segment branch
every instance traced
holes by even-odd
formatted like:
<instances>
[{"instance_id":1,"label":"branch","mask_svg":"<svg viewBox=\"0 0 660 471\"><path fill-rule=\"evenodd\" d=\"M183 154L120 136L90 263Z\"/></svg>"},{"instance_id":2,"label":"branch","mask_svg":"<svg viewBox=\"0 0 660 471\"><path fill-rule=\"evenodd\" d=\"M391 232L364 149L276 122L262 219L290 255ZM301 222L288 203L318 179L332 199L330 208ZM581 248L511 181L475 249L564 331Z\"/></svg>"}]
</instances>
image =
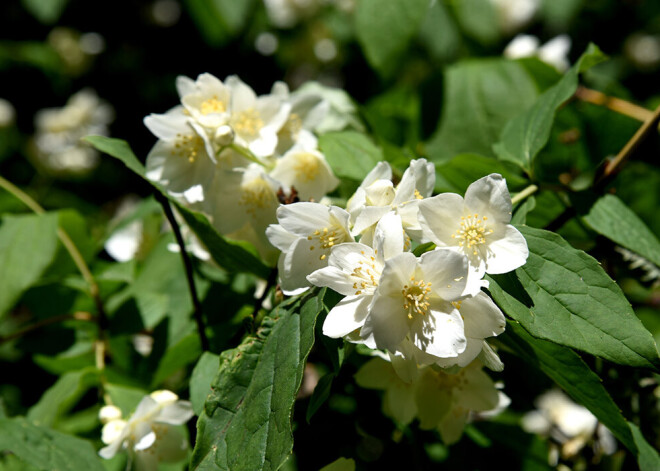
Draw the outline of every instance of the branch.
<instances>
[{"instance_id":1,"label":"branch","mask_svg":"<svg viewBox=\"0 0 660 471\"><path fill-rule=\"evenodd\" d=\"M576 98L586 102L605 107L613 111L643 122L648 120L654 113L645 108L639 106L627 101L614 97L608 96L601 92L581 86L579 86L575 94Z\"/></svg>"},{"instance_id":2,"label":"branch","mask_svg":"<svg viewBox=\"0 0 660 471\"><path fill-rule=\"evenodd\" d=\"M178 224L176 220L168 199L160 192L155 193L156 198L163 208L166 216L172 228L178 245L185 269L189 289L191 296L194 309L193 313L196 323L201 345L203 351L210 351L210 346L209 341L205 331L205 327L202 314L202 307L197 294L194 282L192 263L186 250L184 241Z\"/></svg>"}]
</instances>

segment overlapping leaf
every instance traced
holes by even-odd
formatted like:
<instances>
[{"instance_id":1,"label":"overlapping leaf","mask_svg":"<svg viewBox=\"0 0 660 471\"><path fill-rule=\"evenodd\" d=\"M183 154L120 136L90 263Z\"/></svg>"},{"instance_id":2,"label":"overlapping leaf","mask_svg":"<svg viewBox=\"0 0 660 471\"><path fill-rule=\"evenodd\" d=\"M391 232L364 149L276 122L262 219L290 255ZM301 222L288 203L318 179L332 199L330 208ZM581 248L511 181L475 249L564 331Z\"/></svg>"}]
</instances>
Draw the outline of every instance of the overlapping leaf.
<instances>
[{"instance_id":1,"label":"overlapping leaf","mask_svg":"<svg viewBox=\"0 0 660 471\"><path fill-rule=\"evenodd\" d=\"M291 414L295 396L300 386L305 362L314 341L314 329L317 317L323 308L322 298L325 291L321 290L318 296L309 295L279 307L269 316L265 318L256 334L250 336L237 348L223 352L220 357L220 369L211 386L212 392L198 421L198 436L191 463L191 470L276 470L284 463L292 448Z\"/></svg>"},{"instance_id":2,"label":"overlapping leaf","mask_svg":"<svg viewBox=\"0 0 660 471\"><path fill-rule=\"evenodd\" d=\"M527 263L516 271L517 278L510 275L494 277L497 282L491 290L495 299L508 314L523 325L533 336L582 350L620 364L657 369L660 363L656 346L652 336L635 315L618 285L608 277L596 260L585 253L572 247L557 234L539 229L518 226L527 241L530 253ZM516 299L497 286L508 281L510 285L520 284L529 298L525 308L513 308L511 303ZM506 286L507 291L511 291L511 286Z\"/></svg>"}]
</instances>

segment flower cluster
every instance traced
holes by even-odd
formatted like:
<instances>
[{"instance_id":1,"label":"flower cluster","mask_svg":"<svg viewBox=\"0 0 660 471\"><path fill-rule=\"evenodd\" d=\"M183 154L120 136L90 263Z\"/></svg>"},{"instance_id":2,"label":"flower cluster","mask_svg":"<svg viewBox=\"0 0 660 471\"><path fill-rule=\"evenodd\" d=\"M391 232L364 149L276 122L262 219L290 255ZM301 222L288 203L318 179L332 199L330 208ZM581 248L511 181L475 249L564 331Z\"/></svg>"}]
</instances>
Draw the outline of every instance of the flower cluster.
<instances>
[{"instance_id":1,"label":"flower cluster","mask_svg":"<svg viewBox=\"0 0 660 471\"><path fill-rule=\"evenodd\" d=\"M126 420L122 419L121 410L115 406L107 405L102 408L99 414L101 421L105 424L102 431L102 440L107 446L99 450L99 455L105 459L109 459L122 449L127 449L129 453L129 459L133 461L135 465L134 469L144 471L157 470L159 462L178 462L186 456L188 445L187 439L176 426L184 424L194 415L190 401L181 401L175 393L165 390L159 390L152 393L141 400L133 414Z\"/></svg>"},{"instance_id":2,"label":"flower cluster","mask_svg":"<svg viewBox=\"0 0 660 471\"><path fill-rule=\"evenodd\" d=\"M481 364L496 370L503 368L501 362L485 339L503 333L505 325L504 315L482 289L487 284L483 279L485 273L506 273L524 264L528 254L525 238L510 224L512 204L505 180L498 174L489 175L471 184L464 197L450 193L431 196L435 182L435 167L424 159L413 160L396 187L392 182L390 165L382 161L366 177L344 209L311 202L302 202L280 206L277 212L278 222L267 229L269 240L282 251L278 265L282 290L287 294L296 294L312 286L328 287L345 296L329 313L323 325L323 332L327 335L387 351L392 362L402 362L408 366L394 370L412 369L417 377L424 368L457 370L472 364L478 358ZM428 242L435 243L435 249L417 256L410 249Z\"/></svg>"},{"instance_id":3,"label":"flower cluster","mask_svg":"<svg viewBox=\"0 0 660 471\"><path fill-rule=\"evenodd\" d=\"M147 158L147 176L163 185L169 192L194 209L205 212L218 232L227 236L251 242L266 260L274 259L276 255L264 234L267 226L276 221L275 212L282 199L318 200L336 187L339 183L318 148L314 130L327 126L332 107L318 92L291 92L283 82L275 83L270 94L259 96L236 76L230 76L224 82L209 74L202 74L195 80L185 77L177 78L177 89L182 103L163 114L153 114L145 118L145 124L158 139Z\"/></svg>"},{"instance_id":4,"label":"flower cluster","mask_svg":"<svg viewBox=\"0 0 660 471\"><path fill-rule=\"evenodd\" d=\"M405 368L405 364L398 362L388 362L381 358L374 358L365 364L355 376L357 384L365 388L384 390L383 409L384 413L403 425L409 424L414 418L418 418L420 427L427 430L436 429L445 443L450 444L458 441L470 416L476 412L491 411L505 406L510 402L509 398L499 391L494 383L482 369L478 359L454 374L430 366L416 369Z\"/></svg>"}]
</instances>

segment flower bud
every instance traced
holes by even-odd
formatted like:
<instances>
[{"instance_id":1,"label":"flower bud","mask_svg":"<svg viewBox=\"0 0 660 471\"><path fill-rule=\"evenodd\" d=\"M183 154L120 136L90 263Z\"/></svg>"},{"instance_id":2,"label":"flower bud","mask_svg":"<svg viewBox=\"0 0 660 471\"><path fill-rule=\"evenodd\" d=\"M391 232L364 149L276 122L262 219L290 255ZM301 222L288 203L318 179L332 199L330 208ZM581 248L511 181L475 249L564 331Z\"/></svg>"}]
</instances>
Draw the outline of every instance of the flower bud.
<instances>
[{"instance_id":1,"label":"flower bud","mask_svg":"<svg viewBox=\"0 0 660 471\"><path fill-rule=\"evenodd\" d=\"M219 146L222 147L229 145L233 143L235 134L233 129L228 125L223 125L218 127L214 135L214 143Z\"/></svg>"}]
</instances>

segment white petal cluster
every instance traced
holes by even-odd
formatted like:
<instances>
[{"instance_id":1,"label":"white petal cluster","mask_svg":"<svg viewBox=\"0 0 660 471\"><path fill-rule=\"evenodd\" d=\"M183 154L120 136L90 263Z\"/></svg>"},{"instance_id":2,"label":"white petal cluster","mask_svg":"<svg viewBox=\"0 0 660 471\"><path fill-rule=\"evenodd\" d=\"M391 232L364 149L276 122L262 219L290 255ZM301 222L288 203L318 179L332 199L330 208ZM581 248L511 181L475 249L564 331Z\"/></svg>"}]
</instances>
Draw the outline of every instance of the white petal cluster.
<instances>
[{"instance_id":1,"label":"white petal cluster","mask_svg":"<svg viewBox=\"0 0 660 471\"><path fill-rule=\"evenodd\" d=\"M114 110L108 103L100 99L92 89L84 89L70 97L65 106L60 108L52 108L40 110L35 116L35 133L34 140L38 164L48 172L56 174L83 174L90 171L96 167L100 160L98 152L90 145L80 140L86 135L101 135L106 137L109 133L108 126L114 118Z\"/></svg>"},{"instance_id":2,"label":"white petal cluster","mask_svg":"<svg viewBox=\"0 0 660 471\"><path fill-rule=\"evenodd\" d=\"M481 363L477 360L456 372L449 372L429 366L411 372L404 369L394 361L390 362L380 358L374 358L361 367L355 376L357 384L366 388L384 390L383 405L384 413L403 425L408 424L417 418L421 429L438 431L443 441L447 444L455 443L461 436L465 425L476 413L496 410L502 402L508 402L508 398L499 392L492 380L483 370Z\"/></svg>"},{"instance_id":3,"label":"white petal cluster","mask_svg":"<svg viewBox=\"0 0 660 471\"><path fill-rule=\"evenodd\" d=\"M555 442L560 445L557 450L563 459L568 459L574 456L589 442L595 440L604 454L612 454L616 449L616 442L610 431L603 426L591 412L582 406L575 403L559 390L554 389L546 392L537 398L535 402L537 409L524 415L522 419L522 428L529 432L552 437ZM556 461L557 455L552 461Z\"/></svg>"},{"instance_id":4,"label":"white petal cluster","mask_svg":"<svg viewBox=\"0 0 660 471\"><path fill-rule=\"evenodd\" d=\"M184 204L206 213L221 234L253 243L265 259L273 259L276 255L265 235L266 226L276 222L275 212L282 198L296 198L302 200L319 200L339 184L318 147L314 133L329 113L330 104L315 92L290 92L287 86L280 82L275 83L270 94L259 96L235 75L222 81L210 74L202 74L196 80L180 76L176 83L181 103L164 114L153 114L145 118L145 124L158 139L147 158L147 177L161 184Z\"/></svg>"},{"instance_id":5,"label":"white petal cluster","mask_svg":"<svg viewBox=\"0 0 660 471\"><path fill-rule=\"evenodd\" d=\"M570 65L568 58L571 45L571 38L567 35L559 35L542 45L536 36L521 34L515 37L506 47L503 53L504 56L510 59L516 59L528 57L537 57L542 61L552 66L561 72L566 71Z\"/></svg>"},{"instance_id":6,"label":"white petal cluster","mask_svg":"<svg viewBox=\"0 0 660 471\"><path fill-rule=\"evenodd\" d=\"M431 195L435 181L434 166L424 159L412 161L397 186L392 183L392 172L388 163L380 162L366 177L347 204L347 209L308 202L280 206L277 212L279 224L271 225L266 232L272 244L281 250L279 269L281 286L285 294L299 293L311 286L328 287L345 296L329 313L322 328L326 335L364 344L371 348L388 351L392 355L412 364L413 369L430 365L441 368L466 367L478 356L487 367L498 370L502 368L501 362L485 340L504 332L505 320L501 311L482 290L484 273L502 273L515 269L524 263L528 253L525 238L509 223L511 218L511 200L503 177L494 174L480 179L469 187L464 198L455 194ZM413 245L433 241L437 248L418 257L410 251Z\"/></svg>"},{"instance_id":7,"label":"white petal cluster","mask_svg":"<svg viewBox=\"0 0 660 471\"><path fill-rule=\"evenodd\" d=\"M184 424L194 415L190 402L180 400L175 393L165 390L159 390L152 393L141 400L133 414L126 420L122 419L122 412L116 406L105 406L100 410L99 417L105 424L102 431L102 441L107 445L99 451L99 455L106 459L111 459L119 451L123 449L128 450L130 459L134 461L136 470L141 471L158 470L158 462L176 462L182 460L186 455L188 444L187 440L175 426Z\"/></svg>"}]
</instances>

